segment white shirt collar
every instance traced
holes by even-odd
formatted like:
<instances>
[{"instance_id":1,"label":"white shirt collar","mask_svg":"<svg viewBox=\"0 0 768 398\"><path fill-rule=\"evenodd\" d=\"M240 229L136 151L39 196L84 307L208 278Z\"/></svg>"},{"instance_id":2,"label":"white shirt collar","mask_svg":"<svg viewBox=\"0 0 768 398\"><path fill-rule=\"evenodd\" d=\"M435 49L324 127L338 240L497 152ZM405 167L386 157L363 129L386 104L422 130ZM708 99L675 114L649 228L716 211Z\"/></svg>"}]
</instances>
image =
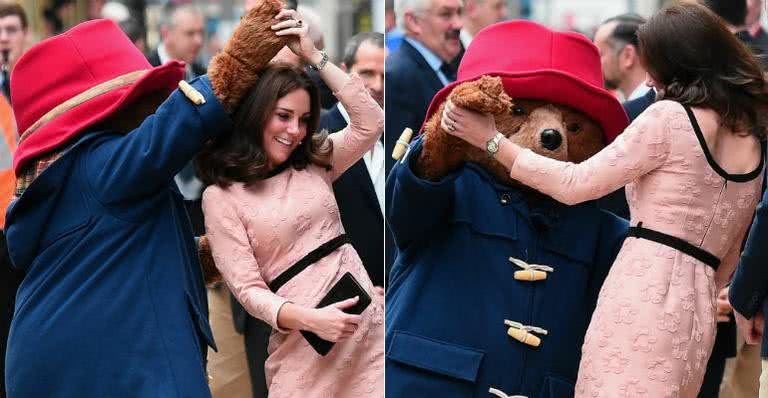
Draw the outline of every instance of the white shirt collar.
<instances>
[{"instance_id":1,"label":"white shirt collar","mask_svg":"<svg viewBox=\"0 0 768 398\"><path fill-rule=\"evenodd\" d=\"M473 36L465 29L461 29L460 32L459 38L464 48L467 49L473 39Z\"/></svg>"},{"instance_id":2,"label":"white shirt collar","mask_svg":"<svg viewBox=\"0 0 768 398\"><path fill-rule=\"evenodd\" d=\"M161 65L174 60L168 54L162 41L157 48L158 56ZM185 78L189 79L193 76L193 72L190 64L186 63L185 66Z\"/></svg>"},{"instance_id":3,"label":"white shirt collar","mask_svg":"<svg viewBox=\"0 0 768 398\"><path fill-rule=\"evenodd\" d=\"M450 82L440 69L444 62L444 61L432 51L417 40L416 40L407 36L404 39L419 52L430 67L436 74L441 82L445 85L449 84Z\"/></svg>"},{"instance_id":4,"label":"white shirt collar","mask_svg":"<svg viewBox=\"0 0 768 398\"><path fill-rule=\"evenodd\" d=\"M342 102L339 102L336 104L339 111L347 124L351 123L350 122L350 118L348 113L344 107L341 103Z\"/></svg>"},{"instance_id":5,"label":"white shirt collar","mask_svg":"<svg viewBox=\"0 0 768 398\"><path fill-rule=\"evenodd\" d=\"M625 101L629 101L643 96L651 89L646 83L646 81L644 81L636 87L630 95Z\"/></svg>"},{"instance_id":6,"label":"white shirt collar","mask_svg":"<svg viewBox=\"0 0 768 398\"><path fill-rule=\"evenodd\" d=\"M384 161L384 147L380 140L376 140L374 146L363 155L363 159L371 179L380 209L383 216L384 202L385 181L386 179ZM337 108L346 122L348 125L350 121L348 113L342 104L337 102Z\"/></svg>"}]
</instances>

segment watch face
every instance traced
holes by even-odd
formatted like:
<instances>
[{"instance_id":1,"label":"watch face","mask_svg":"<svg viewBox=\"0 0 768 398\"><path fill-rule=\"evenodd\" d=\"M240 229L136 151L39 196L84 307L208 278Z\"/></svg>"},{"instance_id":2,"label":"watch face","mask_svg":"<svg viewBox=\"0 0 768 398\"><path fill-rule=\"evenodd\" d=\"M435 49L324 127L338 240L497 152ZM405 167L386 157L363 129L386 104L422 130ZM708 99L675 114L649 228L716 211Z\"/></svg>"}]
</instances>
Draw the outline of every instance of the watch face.
<instances>
[{"instance_id":1,"label":"watch face","mask_svg":"<svg viewBox=\"0 0 768 398\"><path fill-rule=\"evenodd\" d=\"M494 141L490 141L487 146L488 153L489 152L494 153L498 151L498 143L497 143Z\"/></svg>"}]
</instances>

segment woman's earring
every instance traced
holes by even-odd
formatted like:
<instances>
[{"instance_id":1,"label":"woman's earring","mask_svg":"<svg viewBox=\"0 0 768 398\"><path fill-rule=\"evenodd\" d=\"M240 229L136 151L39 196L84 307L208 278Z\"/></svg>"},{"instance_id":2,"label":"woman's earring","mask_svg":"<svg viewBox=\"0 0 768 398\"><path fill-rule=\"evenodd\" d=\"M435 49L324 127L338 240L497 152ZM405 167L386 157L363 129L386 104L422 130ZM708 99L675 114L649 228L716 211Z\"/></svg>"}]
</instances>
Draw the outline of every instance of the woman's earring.
<instances>
[{"instance_id":1,"label":"woman's earring","mask_svg":"<svg viewBox=\"0 0 768 398\"><path fill-rule=\"evenodd\" d=\"M303 144L303 140L301 140L300 143L300 145Z\"/></svg>"}]
</instances>

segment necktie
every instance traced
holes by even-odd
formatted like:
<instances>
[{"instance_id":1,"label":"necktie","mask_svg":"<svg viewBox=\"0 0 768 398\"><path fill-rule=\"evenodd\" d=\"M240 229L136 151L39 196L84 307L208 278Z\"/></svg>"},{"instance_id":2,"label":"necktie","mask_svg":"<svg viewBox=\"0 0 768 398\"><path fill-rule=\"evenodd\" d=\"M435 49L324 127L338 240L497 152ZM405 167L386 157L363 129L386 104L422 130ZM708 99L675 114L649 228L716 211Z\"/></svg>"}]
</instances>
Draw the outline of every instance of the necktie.
<instances>
[{"instance_id":1,"label":"necktie","mask_svg":"<svg viewBox=\"0 0 768 398\"><path fill-rule=\"evenodd\" d=\"M444 62L441 66L440 70L450 82L452 82L456 80L456 69L449 63Z\"/></svg>"}]
</instances>

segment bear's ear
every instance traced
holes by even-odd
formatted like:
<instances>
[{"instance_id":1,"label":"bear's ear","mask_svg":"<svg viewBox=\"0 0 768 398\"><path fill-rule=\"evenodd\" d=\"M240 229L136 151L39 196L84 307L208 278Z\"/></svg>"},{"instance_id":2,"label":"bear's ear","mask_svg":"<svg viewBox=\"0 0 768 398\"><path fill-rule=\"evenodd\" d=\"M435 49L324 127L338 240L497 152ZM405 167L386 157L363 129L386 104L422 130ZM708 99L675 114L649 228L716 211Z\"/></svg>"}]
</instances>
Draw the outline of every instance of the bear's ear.
<instances>
[{"instance_id":1,"label":"bear's ear","mask_svg":"<svg viewBox=\"0 0 768 398\"><path fill-rule=\"evenodd\" d=\"M462 83L456 86L450 94L450 98L453 103L460 106L480 112L496 115L507 113L511 109L512 103L511 99L506 93L502 82L499 77L487 76L485 75L476 80Z\"/></svg>"}]
</instances>

